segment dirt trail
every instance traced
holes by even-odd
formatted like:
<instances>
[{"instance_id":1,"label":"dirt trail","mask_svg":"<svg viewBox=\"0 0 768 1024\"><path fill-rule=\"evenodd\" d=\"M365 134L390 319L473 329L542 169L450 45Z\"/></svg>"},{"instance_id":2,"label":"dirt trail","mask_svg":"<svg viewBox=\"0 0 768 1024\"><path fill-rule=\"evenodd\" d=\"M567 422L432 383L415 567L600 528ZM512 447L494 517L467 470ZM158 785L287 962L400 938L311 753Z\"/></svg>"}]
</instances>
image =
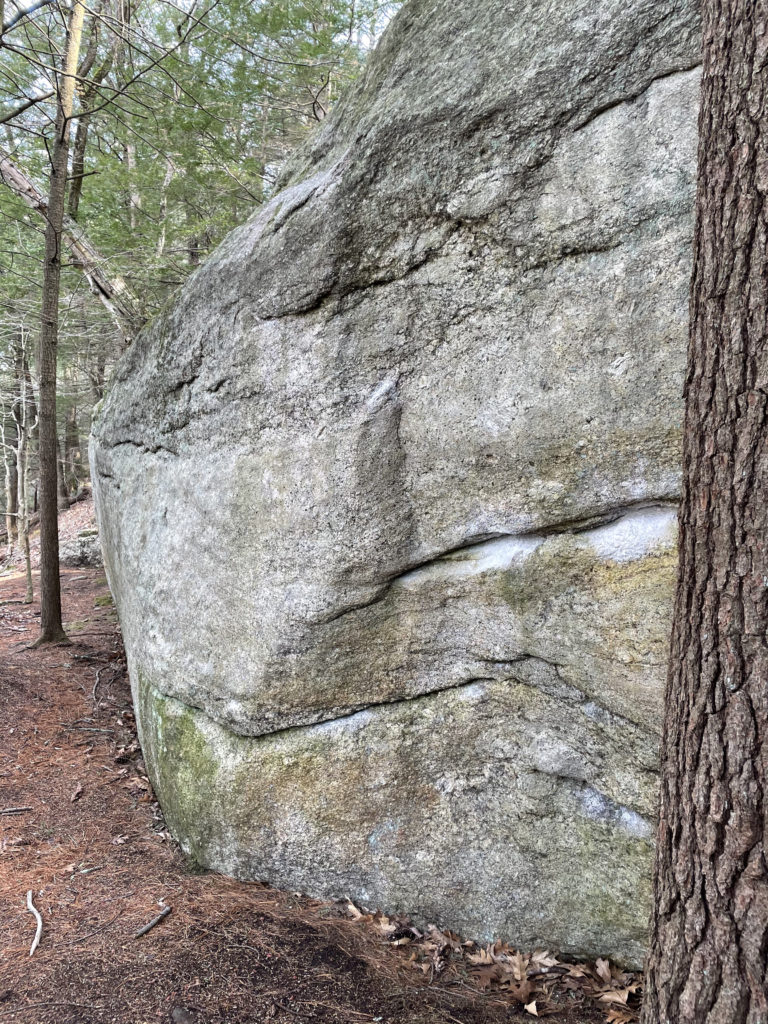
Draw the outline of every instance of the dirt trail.
<instances>
[{"instance_id":1,"label":"dirt trail","mask_svg":"<svg viewBox=\"0 0 768 1024\"><path fill-rule=\"evenodd\" d=\"M435 978L407 964L407 949L391 947L371 923L347 920L337 907L257 885L243 885L214 874L194 874L169 836L146 778L136 738L119 629L103 573L95 570L67 570L62 574L64 613L73 644L32 651L26 647L37 635L39 608L15 603L23 596L24 580L16 570L0 577L0 807L0 817L0 1019L31 1024L141 1024L159 1021L193 1024L302 1021L397 1024L485 1024L532 1017L499 993L479 994L468 985L469 976L453 969ZM28 956L36 925L25 903L28 889L44 921L42 940L32 959ZM575 1009L549 1019L570 1024L605 1019L600 1012ZM133 936L168 905L172 912L141 939ZM76 513L78 529L85 514L81 507Z\"/></svg>"}]
</instances>

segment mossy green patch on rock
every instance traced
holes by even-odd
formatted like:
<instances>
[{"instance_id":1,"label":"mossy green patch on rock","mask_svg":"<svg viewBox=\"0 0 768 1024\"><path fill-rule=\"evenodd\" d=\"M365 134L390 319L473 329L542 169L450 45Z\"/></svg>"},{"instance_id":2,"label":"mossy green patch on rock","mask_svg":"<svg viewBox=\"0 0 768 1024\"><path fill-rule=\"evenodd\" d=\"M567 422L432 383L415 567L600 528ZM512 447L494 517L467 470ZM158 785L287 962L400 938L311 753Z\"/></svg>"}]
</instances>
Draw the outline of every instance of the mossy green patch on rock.
<instances>
[{"instance_id":1,"label":"mossy green patch on rock","mask_svg":"<svg viewBox=\"0 0 768 1024\"><path fill-rule=\"evenodd\" d=\"M142 684L141 733L153 781L171 827L187 852L202 864L243 878L254 877L327 897L351 893L367 905L406 911L422 920L435 919L482 939L501 934L525 945L547 940L570 952L611 952L621 960L638 962L647 906L637 904L635 890L644 891L650 862L648 801L638 797L645 780L616 784L615 758L628 756L618 743L605 742L604 727L587 708L572 707L566 719L554 698L530 683L510 679L476 683L351 715L340 720L257 738L237 736L196 710L162 696L146 681ZM622 739L638 762L648 759L648 738L630 727ZM452 892L451 907L445 906L444 892ZM571 884L574 870L580 874L579 886ZM605 907L599 922L594 907Z\"/></svg>"},{"instance_id":2,"label":"mossy green patch on rock","mask_svg":"<svg viewBox=\"0 0 768 1024\"><path fill-rule=\"evenodd\" d=\"M187 853L202 863L206 862L208 848L214 838L216 824L225 820L232 808L219 804L228 788L220 784L219 775L222 765L204 731L205 718L193 709L160 694L147 683L145 674L140 673L141 734L152 782L170 826Z\"/></svg>"}]
</instances>

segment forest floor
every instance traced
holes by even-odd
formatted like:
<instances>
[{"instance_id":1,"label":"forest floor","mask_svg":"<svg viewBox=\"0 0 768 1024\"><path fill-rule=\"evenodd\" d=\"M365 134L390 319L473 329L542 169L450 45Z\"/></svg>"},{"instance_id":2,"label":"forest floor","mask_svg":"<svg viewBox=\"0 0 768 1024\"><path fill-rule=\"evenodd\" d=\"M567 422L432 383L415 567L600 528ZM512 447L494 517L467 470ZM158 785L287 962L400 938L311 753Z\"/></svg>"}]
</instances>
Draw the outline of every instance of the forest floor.
<instances>
[{"instance_id":1,"label":"forest floor","mask_svg":"<svg viewBox=\"0 0 768 1024\"><path fill-rule=\"evenodd\" d=\"M244 1024L248 1022L351 1024L491 1024L546 1015L555 1024L635 1020L624 1002L637 1002L637 979L605 964L568 966L545 954L523 956L503 945L482 949L446 932L416 932L404 921L366 912L344 900L331 904L203 872L188 863L168 833L141 762L119 628L102 570L63 570L64 619L73 644L30 650L38 630L39 604L21 605L25 581L17 565L0 574L0 1019L25 1024ZM61 517L62 535L88 527L92 509L83 501ZM41 943L30 959L36 921L26 905L28 890L44 922ZM171 910L147 935L135 935L166 908Z\"/></svg>"}]
</instances>

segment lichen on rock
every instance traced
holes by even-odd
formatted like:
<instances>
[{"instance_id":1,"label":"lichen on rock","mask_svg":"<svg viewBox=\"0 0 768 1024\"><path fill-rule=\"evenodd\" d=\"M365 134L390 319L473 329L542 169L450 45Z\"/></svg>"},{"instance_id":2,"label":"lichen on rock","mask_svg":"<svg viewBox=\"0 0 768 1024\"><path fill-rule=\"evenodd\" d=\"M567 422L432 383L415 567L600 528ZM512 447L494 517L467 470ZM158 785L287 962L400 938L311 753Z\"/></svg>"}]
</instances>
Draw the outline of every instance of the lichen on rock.
<instances>
[{"instance_id":1,"label":"lichen on rock","mask_svg":"<svg viewBox=\"0 0 768 1024\"><path fill-rule=\"evenodd\" d=\"M697 0L568 0L564 3L408 0L374 53L363 79L287 166L283 191L228 237L128 352L93 428L91 459L105 563L123 627L148 768L172 827L187 851L208 866L325 896L341 894L438 921L468 934L639 961L647 915L658 730L672 584L695 159L699 28Z\"/></svg>"}]
</instances>

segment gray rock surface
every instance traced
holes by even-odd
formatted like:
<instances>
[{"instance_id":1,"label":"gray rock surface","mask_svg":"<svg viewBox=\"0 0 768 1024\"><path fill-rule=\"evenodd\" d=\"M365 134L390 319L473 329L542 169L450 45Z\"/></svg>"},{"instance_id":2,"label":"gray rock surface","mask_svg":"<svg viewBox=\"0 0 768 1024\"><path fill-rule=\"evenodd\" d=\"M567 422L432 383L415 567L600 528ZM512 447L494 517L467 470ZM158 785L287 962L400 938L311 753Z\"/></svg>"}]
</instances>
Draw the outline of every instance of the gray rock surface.
<instances>
[{"instance_id":1,"label":"gray rock surface","mask_svg":"<svg viewBox=\"0 0 768 1024\"><path fill-rule=\"evenodd\" d=\"M102 567L104 563L98 531L94 530L86 530L80 532L73 538L60 544L59 555L59 561L62 566L69 567Z\"/></svg>"},{"instance_id":2,"label":"gray rock surface","mask_svg":"<svg viewBox=\"0 0 768 1024\"><path fill-rule=\"evenodd\" d=\"M321 895L348 894L369 904L433 919L471 935L640 960L647 919L656 750L672 580L695 161L699 26L696 0L409 1L390 27L361 82L293 161L276 198L230 235L126 356L93 432L91 458L106 567L123 626L146 761L167 816L181 843L205 865Z\"/></svg>"}]
</instances>

